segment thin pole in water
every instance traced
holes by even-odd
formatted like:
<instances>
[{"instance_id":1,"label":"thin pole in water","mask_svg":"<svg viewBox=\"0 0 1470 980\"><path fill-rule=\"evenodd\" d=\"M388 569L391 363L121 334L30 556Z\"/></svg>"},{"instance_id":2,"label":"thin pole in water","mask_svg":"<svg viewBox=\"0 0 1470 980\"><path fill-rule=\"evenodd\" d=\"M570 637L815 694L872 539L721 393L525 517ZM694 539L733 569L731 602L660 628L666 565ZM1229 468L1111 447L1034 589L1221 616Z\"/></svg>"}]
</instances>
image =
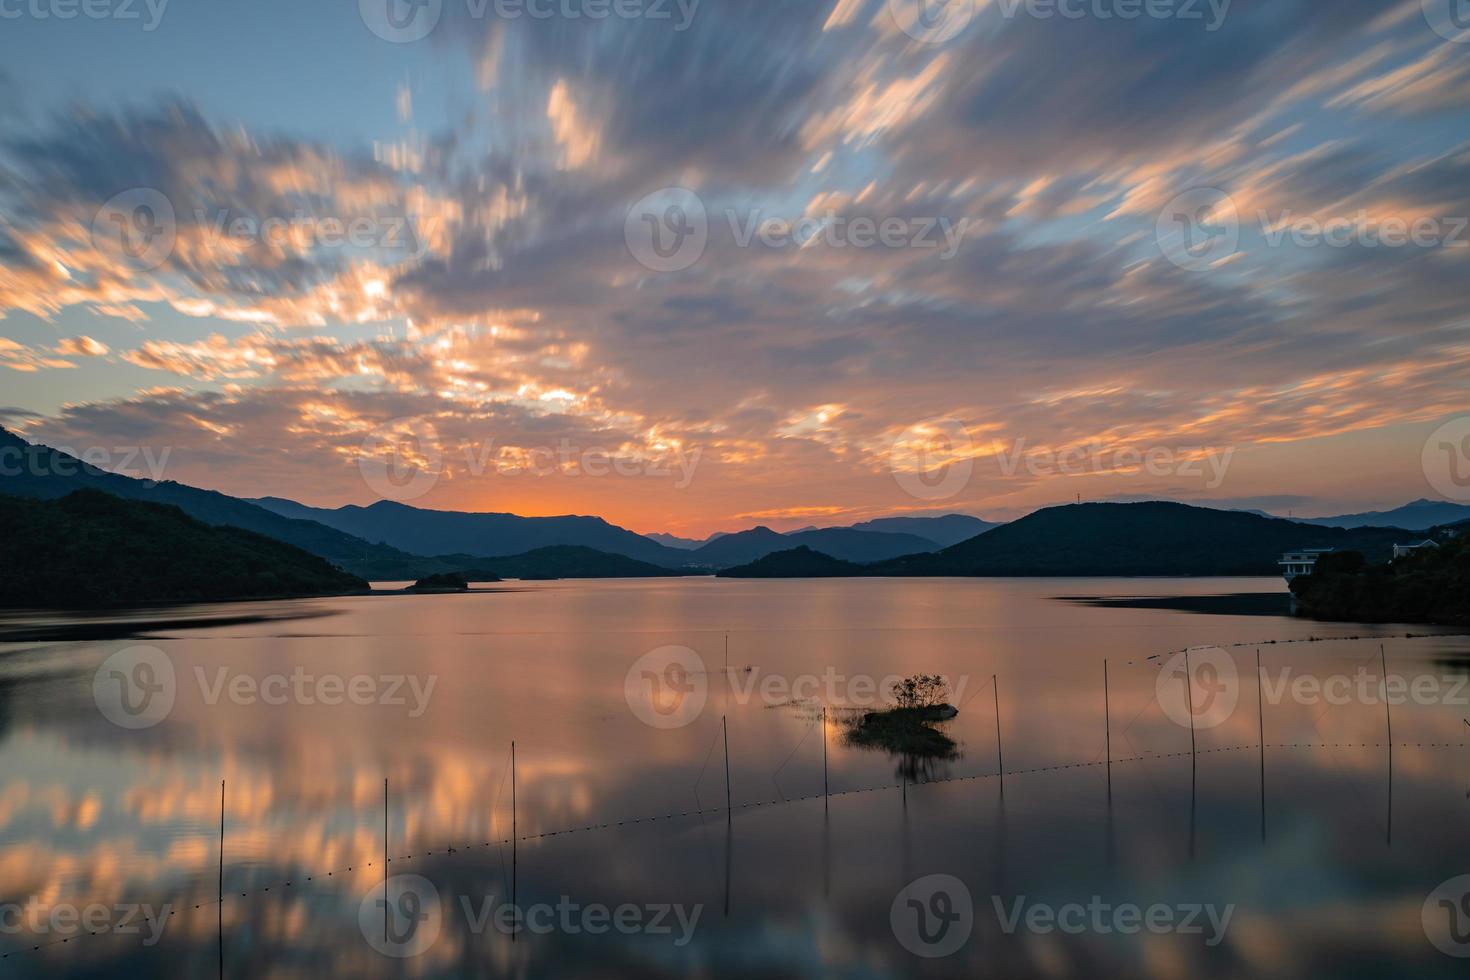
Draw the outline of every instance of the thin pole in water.
<instances>
[{"instance_id":1,"label":"thin pole in water","mask_svg":"<svg viewBox=\"0 0 1470 980\"><path fill-rule=\"evenodd\" d=\"M1187 702L1186 706L1190 721L1191 751L1192 765L1194 764L1196 753L1196 738L1194 714L1194 703L1192 693L1192 674L1188 649L1184 653L1186 666L1186 682Z\"/></svg>"},{"instance_id":2,"label":"thin pole in water","mask_svg":"<svg viewBox=\"0 0 1470 980\"><path fill-rule=\"evenodd\" d=\"M997 676L993 674L992 679L996 722L997 740L997 757L998 773L1000 781L1000 792L1003 797L1004 791L1004 769L1002 745L1001 731L1000 708L998 696L998 681Z\"/></svg>"},{"instance_id":3,"label":"thin pole in water","mask_svg":"<svg viewBox=\"0 0 1470 980\"><path fill-rule=\"evenodd\" d=\"M384 938L385 944L389 942L389 889L388 885L389 819L389 779L385 775L384 784L384 825L383 850L384 916Z\"/></svg>"},{"instance_id":4,"label":"thin pole in water","mask_svg":"<svg viewBox=\"0 0 1470 980\"><path fill-rule=\"evenodd\" d=\"M1262 678L1261 653L1258 646L1257 654L1258 708L1260 752L1260 792L1261 814L1261 836L1264 843L1266 836L1266 798L1265 763L1264 708L1264 702L1262 686Z\"/></svg>"},{"instance_id":5,"label":"thin pole in water","mask_svg":"<svg viewBox=\"0 0 1470 980\"><path fill-rule=\"evenodd\" d=\"M732 818L732 813L730 773L729 750L727 717L722 715L722 726L724 746L727 799L727 824Z\"/></svg>"},{"instance_id":6,"label":"thin pole in water","mask_svg":"<svg viewBox=\"0 0 1470 980\"><path fill-rule=\"evenodd\" d=\"M518 837L517 822L516 771L516 742L512 739L511 746L512 815L512 874L511 878L512 888L512 907L517 907ZM519 923L511 932L512 942L516 942L519 929Z\"/></svg>"},{"instance_id":7,"label":"thin pole in water","mask_svg":"<svg viewBox=\"0 0 1470 980\"><path fill-rule=\"evenodd\" d=\"M1388 751L1388 803L1386 836L1387 842L1391 847L1392 831L1393 803L1392 799L1393 783L1393 755L1394 743L1391 716L1391 700L1389 694L1389 676L1386 661L1386 650L1384 644L1380 644L1380 653L1383 672L1383 689L1385 708Z\"/></svg>"},{"instance_id":8,"label":"thin pole in water","mask_svg":"<svg viewBox=\"0 0 1470 980\"><path fill-rule=\"evenodd\" d=\"M222 979L224 975L223 940L222 923L223 897L223 863L225 844L225 781L221 779L220 808L220 836L218 862L217 925L218 947L218 963L219 975Z\"/></svg>"},{"instance_id":9,"label":"thin pole in water","mask_svg":"<svg viewBox=\"0 0 1470 980\"><path fill-rule=\"evenodd\" d=\"M1111 799L1112 791L1111 771L1110 706L1108 669L1108 661L1105 657L1104 664L1105 723L1105 746L1107 765L1107 779L1108 795Z\"/></svg>"},{"instance_id":10,"label":"thin pole in water","mask_svg":"<svg viewBox=\"0 0 1470 980\"><path fill-rule=\"evenodd\" d=\"M827 709L824 705L822 712L823 773L824 777L824 808L829 798L828 759Z\"/></svg>"}]
</instances>

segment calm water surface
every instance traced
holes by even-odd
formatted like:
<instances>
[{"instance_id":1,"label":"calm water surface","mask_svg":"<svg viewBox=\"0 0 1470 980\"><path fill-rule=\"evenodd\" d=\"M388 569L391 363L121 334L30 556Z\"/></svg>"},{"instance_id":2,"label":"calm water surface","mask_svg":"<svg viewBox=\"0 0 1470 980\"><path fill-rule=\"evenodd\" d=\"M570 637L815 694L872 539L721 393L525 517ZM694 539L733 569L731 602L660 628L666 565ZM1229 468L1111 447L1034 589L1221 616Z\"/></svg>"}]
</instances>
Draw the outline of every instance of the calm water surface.
<instances>
[{"instance_id":1,"label":"calm water surface","mask_svg":"<svg viewBox=\"0 0 1470 980\"><path fill-rule=\"evenodd\" d=\"M10 615L11 642L0 642L0 895L4 976L393 976L1160 977L1464 975L1465 962L1436 950L1428 933L1470 923L1426 900L1444 881L1470 872L1470 718L1467 640L1268 616L1093 605L1058 597L1209 595L1283 591L1279 580L756 581L689 580L530 584L470 595L366 597L152 611L122 630L98 618ZM943 728L959 745L954 758L919 763L844 743L848 713L882 677L923 672L950 677L961 714ZM1437 681L1438 695L1392 707L1392 776L1383 704L1277 696L1258 712L1257 649L1267 678L1380 675L1379 640L1392 674ZM173 696L167 713L109 719L99 705L113 688L105 661ZM1193 655L1197 730L1171 719L1161 680L1173 651L1214 646ZM651 726L628 703L652 652L653 678L684 686L686 701L660 700ZM103 905L110 925L93 936L46 920L49 909ZM1163 907L1198 930L1132 929L1109 909ZM514 936L495 924L495 910L508 903L542 918ZM380 932L386 822L394 916L386 945ZM113 929L133 903L160 917L137 933ZM1081 928L1050 927L1052 913L1074 905L1087 909ZM34 638L58 625L72 630L63 641ZM1196 906L1230 914L1221 930ZM695 668L665 673L660 656Z\"/></svg>"}]
</instances>

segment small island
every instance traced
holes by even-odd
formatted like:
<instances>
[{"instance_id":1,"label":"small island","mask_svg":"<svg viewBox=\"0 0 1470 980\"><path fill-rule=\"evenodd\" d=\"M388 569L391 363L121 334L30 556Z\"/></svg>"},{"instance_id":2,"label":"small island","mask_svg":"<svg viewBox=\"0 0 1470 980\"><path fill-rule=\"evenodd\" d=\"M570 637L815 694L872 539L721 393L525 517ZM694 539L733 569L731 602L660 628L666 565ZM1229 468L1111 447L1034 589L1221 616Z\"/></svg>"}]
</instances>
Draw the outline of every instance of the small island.
<instances>
[{"instance_id":1,"label":"small island","mask_svg":"<svg viewBox=\"0 0 1470 980\"><path fill-rule=\"evenodd\" d=\"M899 757L899 772L908 781L919 781L936 777L938 764L958 757L958 744L936 726L957 717L959 710L947 702L949 691L947 682L941 675L920 675L909 677L895 683L889 693L893 706L882 710L862 712L849 723L845 739L847 744L860 748L884 751Z\"/></svg>"},{"instance_id":2,"label":"small island","mask_svg":"<svg viewBox=\"0 0 1470 980\"><path fill-rule=\"evenodd\" d=\"M415 582L408 591L425 594L438 594L464 592L469 591L469 583L463 574L448 572L430 575Z\"/></svg>"}]
</instances>

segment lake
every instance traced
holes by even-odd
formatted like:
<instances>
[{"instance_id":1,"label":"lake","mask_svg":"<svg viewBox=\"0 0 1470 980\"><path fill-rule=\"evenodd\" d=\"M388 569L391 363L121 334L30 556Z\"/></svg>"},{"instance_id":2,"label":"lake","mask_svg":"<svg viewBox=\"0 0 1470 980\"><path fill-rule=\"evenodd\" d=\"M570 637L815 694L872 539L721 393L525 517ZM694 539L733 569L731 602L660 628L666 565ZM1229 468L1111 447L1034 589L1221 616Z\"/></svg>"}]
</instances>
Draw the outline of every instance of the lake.
<instances>
[{"instance_id":1,"label":"lake","mask_svg":"<svg viewBox=\"0 0 1470 980\"><path fill-rule=\"evenodd\" d=\"M0 646L0 952L5 976L546 976L1011 977L1462 976L1469 947L1470 819L1470 641L1435 629L1316 623L1289 618L1280 580L702 580L506 583L466 595L376 596L177 608L108 616L5 615ZM941 728L957 745L950 757L910 758L847 743L848 728L896 676L944 674L960 714ZM1230 601L1207 597L1265 593L1282 599Z\"/></svg>"}]
</instances>

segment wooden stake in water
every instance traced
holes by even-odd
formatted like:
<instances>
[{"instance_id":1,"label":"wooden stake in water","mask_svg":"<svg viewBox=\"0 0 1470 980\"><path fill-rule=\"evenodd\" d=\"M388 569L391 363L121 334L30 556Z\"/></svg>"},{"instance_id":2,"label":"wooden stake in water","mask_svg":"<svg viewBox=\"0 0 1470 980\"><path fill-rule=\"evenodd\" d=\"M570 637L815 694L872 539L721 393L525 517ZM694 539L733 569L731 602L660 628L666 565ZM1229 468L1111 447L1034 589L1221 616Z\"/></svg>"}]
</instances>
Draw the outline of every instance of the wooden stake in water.
<instances>
[{"instance_id":1,"label":"wooden stake in water","mask_svg":"<svg viewBox=\"0 0 1470 980\"><path fill-rule=\"evenodd\" d=\"M1192 693L1192 674L1188 649L1185 653L1186 673L1186 686L1187 702L1186 706L1190 721L1191 750L1192 766L1194 763L1196 752L1196 737L1194 715L1194 703Z\"/></svg>"},{"instance_id":2,"label":"wooden stake in water","mask_svg":"<svg viewBox=\"0 0 1470 980\"><path fill-rule=\"evenodd\" d=\"M732 819L731 789L728 732L727 720L726 716L722 716L722 726L724 746L727 799L727 823Z\"/></svg>"},{"instance_id":3,"label":"wooden stake in water","mask_svg":"<svg viewBox=\"0 0 1470 980\"><path fill-rule=\"evenodd\" d=\"M384 827L383 848L384 918L384 939L386 945L389 941L389 887L388 883L389 843L389 779L385 776L384 783Z\"/></svg>"},{"instance_id":4,"label":"wooden stake in water","mask_svg":"<svg viewBox=\"0 0 1470 980\"><path fill-rule=\"evenodd\" d=\"M997 763L1000 782L1000 792L1003 797L1004 791L1004 771L1001 731L1000 709L998 695L998 678L993 673L992 680L996 721L997 741Z\"/></svg>"},{"instance_id":5,"label":"wooden stake in water","mask_svg":"<svg viewBox=\"0 0 1470 980\"><path fill-rule=\"evenodd\" d=\"M1260 793L1261 815L1261 837L1264 842L1266 835L1266 798L1265 765L1264 704L1262 685L1263 673L1261 663L1261 655L1259 647L1257 653L1258 707L1258 716L1260 751Z\"/></svg>"},{"instance_id":6,"label":"wooden stake in water","mask_svg":"<svg viewBox=\"0 0 1470 980\"><path fill-rule=\"evenodd\" d=\"M1106 763L1108 795L1111 799L1112 786L1111 777L1110 723L1110 709L1108 667L1108 660L1104 659L1105 725L1105 748L1107 764Z\"/></svg>"},{"instance_id":7,"label":"wooden stake in water","mask_svg":"<svg viewBox=\"0 0 1470 980\"><path fill-rule=\"evenodd\" d=\"M830 793L829 788L828 772L827 721L827 710L825 705L822 710L822 736L823 758L824 792L824 809L827 805Z\"/></svg>"},{"instance_id":8,"label":"wooden stake in water","mask_svg":"<svg viewBox=\"0 0 1470 980\"><path fill-rule=\"evenodd\" d=\"M1387 842L1391 845L1392 831L1393 803L1392 799L1393 787L1393 755L1394 743L1391 716L1391 702L1389 692L1389 676L1386 661L1386 647L1381 643L1380 651L1383 674L1383 692L1385 707L1388 753L1388 801L1386 835Z\"/></svg>"},{"instance_id":9,"label":"wooden stake in water","mask_svg":"<svg viewBox=\"0 0 1470 980\"><path fill-rule=\"evenodd\" d=\"M517 893L518 881L518 848L516 778L516 743L513 739L511 746L512 815L512 864L511 887L512 893L511 904L513 908L519 909ZM516 926L511 932L512 943L516 942L520 926L519 917Z\"/></svg>"},{"instance_id":10,"label":"wooden stake in water","mask_svg":"<svg viewBox=\"0 0 1470 980\"><path fill-rule=\"evenodd\" d=\"M223 940L222 925L223 895L223 863L225 843L225 781L221 780L220 810L220 834L218 864L217 923L218 949L218 965L219 975L222 980L224 973Z\"/></svg>"}]
</instances>

